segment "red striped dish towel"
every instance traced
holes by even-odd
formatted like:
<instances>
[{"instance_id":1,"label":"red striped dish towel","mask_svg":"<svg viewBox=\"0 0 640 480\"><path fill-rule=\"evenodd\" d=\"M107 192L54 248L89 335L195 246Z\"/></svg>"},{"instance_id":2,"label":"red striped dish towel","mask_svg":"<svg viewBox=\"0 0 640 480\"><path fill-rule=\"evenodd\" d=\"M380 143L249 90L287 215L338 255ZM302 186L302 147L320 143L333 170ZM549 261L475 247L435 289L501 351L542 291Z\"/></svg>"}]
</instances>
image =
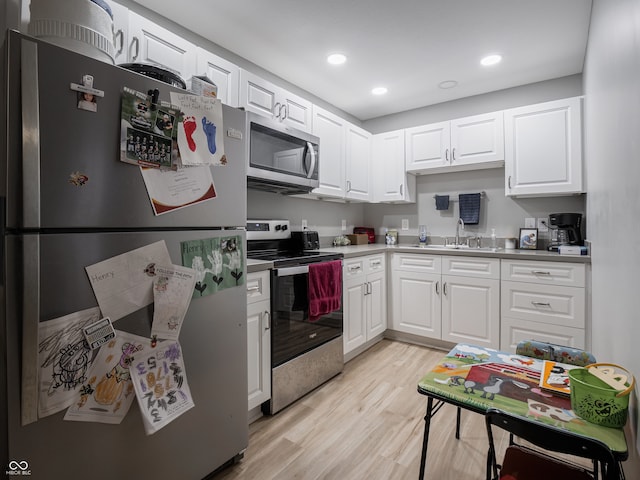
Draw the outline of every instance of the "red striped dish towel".
<instances>
[{"instance_id":1,"label":"red striped dish towel","mask_svg":"<svg viewBox=\"0 0 640 480\"><path fill-rule=\"evenodd\" d=\"M313 263L309 265L308 286L309 310L309 320L312 322L317 321L321 316L337 310L341 307L342 285L342 264L341 260L337 260L327 262Z\"/></svg>"}]
</instances>

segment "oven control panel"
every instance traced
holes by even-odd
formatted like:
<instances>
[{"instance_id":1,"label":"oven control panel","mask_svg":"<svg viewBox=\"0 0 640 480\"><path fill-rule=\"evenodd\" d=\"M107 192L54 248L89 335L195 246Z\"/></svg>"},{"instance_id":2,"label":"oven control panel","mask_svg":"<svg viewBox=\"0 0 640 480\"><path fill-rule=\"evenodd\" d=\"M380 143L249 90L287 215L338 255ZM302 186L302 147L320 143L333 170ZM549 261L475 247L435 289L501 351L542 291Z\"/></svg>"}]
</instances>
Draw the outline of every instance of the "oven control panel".
<instances>
[{"instance_id":1,"label":"oven control panel","mask_svg":"<svg viewBox=\"0 0 640 480\"><path fill-rule=\"evenodd\" d=\"M287 239L291 237L290 224L289 220L247 220L246 226L247 236L247 240L272 240Z\"/></svg>"}]
</instances>

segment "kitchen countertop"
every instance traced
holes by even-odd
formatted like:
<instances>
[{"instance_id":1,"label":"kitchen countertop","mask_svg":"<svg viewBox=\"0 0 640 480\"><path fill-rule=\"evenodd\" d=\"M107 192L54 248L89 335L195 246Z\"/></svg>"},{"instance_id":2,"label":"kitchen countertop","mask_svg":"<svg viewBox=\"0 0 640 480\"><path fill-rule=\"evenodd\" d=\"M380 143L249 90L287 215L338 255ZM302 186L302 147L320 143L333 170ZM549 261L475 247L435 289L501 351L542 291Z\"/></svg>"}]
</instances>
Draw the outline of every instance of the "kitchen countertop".
<instances>
[{"instance_id":1,"label":"kitchen countertop","mask_svg":"<svg viewBox=\"0 0 640 480\"><path fill-rule=\"evenodd\" d=\"M401 245L389 246L382 244L366 244L364 245L355 245L336 247L321 247L319 250L329 252L342 253L346 259L365 255L390 252L444 255L486 257L508 259L548 261L578 263L590 263L591 259L589 255L561 255L556 252L551 252L544 250L530 250L508 249L500 248L495 251L488 249L460 248L461 249L446 248L443 246L435 246L422 247L407 245Z\"/></svg>"},{"instance_id":2,"label":"kitchen countertop","mask_svg":"<svg viewBox=\"0 0 640 480\"><path fill-rule=\"evenodd\" d=\"M544 250L525 250L500 248L495 251L488 249L463 248L459 249L447 248L443 246L435 246L422 247L407 245L388 246L384 244L367 244L336 247L320 247L321 251L343 254L346 259L373 254L390 252L424 254L483 257L524 260L547 261L577 263L591 263L590 255L562 255ZM273 268L273 261L247 259L247 273L259 272Z\"/></svg>"}]
</instances>

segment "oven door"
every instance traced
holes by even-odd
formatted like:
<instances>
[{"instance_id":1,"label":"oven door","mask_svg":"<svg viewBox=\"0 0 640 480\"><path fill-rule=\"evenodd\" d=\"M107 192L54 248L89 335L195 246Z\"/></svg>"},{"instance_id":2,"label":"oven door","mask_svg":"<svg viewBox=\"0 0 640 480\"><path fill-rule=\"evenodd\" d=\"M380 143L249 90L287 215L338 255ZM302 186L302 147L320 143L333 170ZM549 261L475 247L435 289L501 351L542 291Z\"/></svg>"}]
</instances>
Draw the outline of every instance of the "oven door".
<instances>
[{"instance_id":1,"label":"oven door","mask_svg":"<svg viewBox=\"0 0 640 480\"><path fill-rule=\"evenodd\" d=\"M272 269L271 295L272 323L271 337L272 341L272 368L280 365L341 335L343 331L343 314L342 309L327 314L312 322L309 319L308 284L308 265Z\"/></svg>"}]
</instances>

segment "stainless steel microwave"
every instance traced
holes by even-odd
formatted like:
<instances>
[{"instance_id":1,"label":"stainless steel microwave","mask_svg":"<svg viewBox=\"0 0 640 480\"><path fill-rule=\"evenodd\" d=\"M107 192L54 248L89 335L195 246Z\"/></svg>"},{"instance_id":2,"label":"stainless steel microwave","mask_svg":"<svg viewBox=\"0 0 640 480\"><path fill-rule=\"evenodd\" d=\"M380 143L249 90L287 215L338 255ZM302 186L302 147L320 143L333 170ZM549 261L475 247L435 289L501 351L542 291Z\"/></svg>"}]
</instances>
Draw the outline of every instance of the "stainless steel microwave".
<instances>
[{"instance_id":1,"label":"stainless steel microwave","mask_svg":"<svg viewBox=\"0 0 640 480\"><path fill-rule=\"evenodd\" d=\"M319 185L319 138L307 133L284 125L278 121L247 112L247 136L248 140L247 159L247 183L250 188L254 188L288 194L308 193Z\"/></svg>"}]
</instances>

